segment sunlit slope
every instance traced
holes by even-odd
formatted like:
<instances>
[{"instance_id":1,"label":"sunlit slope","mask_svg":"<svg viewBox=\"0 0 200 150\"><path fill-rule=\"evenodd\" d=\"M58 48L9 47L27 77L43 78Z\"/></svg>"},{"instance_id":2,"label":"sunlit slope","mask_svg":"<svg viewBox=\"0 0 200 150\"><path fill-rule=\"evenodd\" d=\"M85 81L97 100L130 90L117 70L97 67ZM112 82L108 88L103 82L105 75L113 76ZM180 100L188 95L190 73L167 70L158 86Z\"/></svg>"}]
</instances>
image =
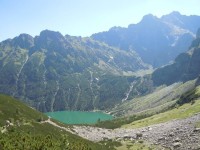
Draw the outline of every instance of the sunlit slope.
<instances>
[{"instance_id":1,"label":"sunlit slope","mask_svg":"<svg viewBox=\"0 0 200 150\"><path fill-rule=\"evenodd\" d=\"M17 98L25 102L31 106L43 112L67 110L84 110L105 109L113 106L126 96L123 94L128 90L132 82L138 80L134 77L128 77L124 76L124 73L128 74L141 69L148 69L149 67L141 61L140 57L133 51L129 52L123 51L117 48L112 47L100 42L87 38L75 37L66 35L64 36L58 32L46 30L41 32L39 36L33 37L26 34L22 34L15 38L0 42L0 92Z\"/></svg>"},{"instance_id":2,"label":"sunlit slope","mask_svg":"<svg viewBox=\"0 0 200 150\"><path fill-rule=\"evenodd\" d=\"M93 143L70 133L64 130L54 126L48 123L43 122L44 119L45 121L48 117L37 111L25 105L17 100L5 95L0 95L0 149L12 150L19 149L28 149L32 150L39 149L47 149L54 150L71 149L75 150L82 149L88 150L92 149L103 150L106 148L101 145Z\"/></svg>"},{"instance_id":3,"label":"sunlit slope","mask_svg":"<svg viewBox=\"0 0 200 150\"><path fill-rule=\"evenodd\" d=\"M190 117L200 112L200 98L195 99L195 98L192 97L200 97L200 86L199 86L194 90L196 90L194 94L190 95L190 100L191 102L184 104L180 106L177 105L176 107L170 110L163 113L160 113L147 118L136 121L134 121L131 123L123 126L121 127L130 128L134 128L147 126L151 125L166 122L175 119L181 119L185 118Z\"/></svg>"},{"instance_id":4,"label":"sunlit slope","mask_svg":"<svg viewBox=\"0 0 200 150\"><path fill-rule=\"evenodd\" d=\"M134 98L133 100L125 102L120 105L119 105L112 110L111 112L115 115L120 116L125 115L129 115L137 113L146 112L153 112L151 111L159 112L169 108L173 105L174 105L176 101L181 95L194 88L196 80L192 80L185 83L176 83L169 86L164 87L160 87L152 93L138 98Z\"/></svg>"}]
</instances>

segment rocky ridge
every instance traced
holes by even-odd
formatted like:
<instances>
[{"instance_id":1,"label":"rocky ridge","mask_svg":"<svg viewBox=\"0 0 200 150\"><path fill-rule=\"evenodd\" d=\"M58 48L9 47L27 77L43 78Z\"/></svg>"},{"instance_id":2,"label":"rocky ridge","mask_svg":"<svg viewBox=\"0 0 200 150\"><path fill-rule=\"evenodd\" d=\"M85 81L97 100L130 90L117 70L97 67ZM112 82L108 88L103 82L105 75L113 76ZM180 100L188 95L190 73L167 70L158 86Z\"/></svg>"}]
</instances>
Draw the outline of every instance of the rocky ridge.
<instances>
[{"instance_id":1,"label":"rocky ridge","mask_svg":"<svg viewBox=\"0 0 200 150\"><path fill-rule=\"evenodd\" d=\"M195 34L197 30L200 26L200 16L187 16L183 15L178 12L173 12L159 18L151 14L144 16L140 22L136 24L131 24L126 28L118 27L114 27L107 31L102 32L93 34L94 35L90 36L96 40L102 41L112 46L118 47L124 50L129 51L135 50L139 55L145 63L151 64L155 68L165 65L176 58L179 54L186 51L190 45L191 41L195 38Z\"/></svg>"}]
</instances>

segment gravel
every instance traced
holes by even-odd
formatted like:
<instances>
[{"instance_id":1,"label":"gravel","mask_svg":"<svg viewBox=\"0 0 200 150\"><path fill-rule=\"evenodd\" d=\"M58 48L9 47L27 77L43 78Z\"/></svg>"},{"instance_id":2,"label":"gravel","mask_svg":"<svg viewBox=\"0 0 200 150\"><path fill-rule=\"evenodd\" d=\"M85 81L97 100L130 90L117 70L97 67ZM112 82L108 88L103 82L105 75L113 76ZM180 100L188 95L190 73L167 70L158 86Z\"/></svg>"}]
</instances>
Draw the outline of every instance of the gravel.
<instances>
[{"instance_id":1,"label":"gravel","mask_svg":"<svg viewBox=\"0 0 200 150\"><path fill-rule=\"evenodd\" d=\"M128 139L133 140L137 140L139 139L147 141L153 144L161 145L164 147L172 149L181 150L200 150L200 128L195 128L195 124L200 121L200 112L199 114L195 114L194 116L184 119L174 120L167 122L136 129L128 129L120 128L112 130L110 129L106 129L94 127L84 126L74 126L74 133L82 137L92 141L96 142L108 139L121 140Z\"/></svg>"}]
</instances>

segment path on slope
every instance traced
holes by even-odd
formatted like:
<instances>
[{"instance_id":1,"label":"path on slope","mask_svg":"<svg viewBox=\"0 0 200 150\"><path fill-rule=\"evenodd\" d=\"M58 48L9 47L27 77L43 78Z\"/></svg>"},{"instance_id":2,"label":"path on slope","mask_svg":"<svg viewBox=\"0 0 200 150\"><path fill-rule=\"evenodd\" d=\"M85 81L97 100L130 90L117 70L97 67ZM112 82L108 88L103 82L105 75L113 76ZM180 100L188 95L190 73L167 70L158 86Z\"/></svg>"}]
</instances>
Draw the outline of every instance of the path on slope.
<instances>
[{"instance_id":1,"label":"path on slope","mask_svg":"<svg viewBox=\"0 0 200 150\"><path fill-rule=\"evenodd\" d=\"M47 118L49 119L41 122L42 123L48 123L56 127L66 131L74 134L74 132L69 129L71 128L68 128L61 126L50 120L50 118Z\"/></svg>"}]
</instances>

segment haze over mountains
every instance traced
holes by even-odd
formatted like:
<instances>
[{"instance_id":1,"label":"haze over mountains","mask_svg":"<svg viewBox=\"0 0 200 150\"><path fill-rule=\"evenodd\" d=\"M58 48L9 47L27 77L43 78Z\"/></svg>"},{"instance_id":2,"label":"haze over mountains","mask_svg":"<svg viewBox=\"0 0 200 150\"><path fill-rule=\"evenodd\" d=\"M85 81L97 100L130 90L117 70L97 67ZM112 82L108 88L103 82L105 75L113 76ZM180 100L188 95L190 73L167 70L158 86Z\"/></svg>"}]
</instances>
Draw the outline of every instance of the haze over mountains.
<instances>
[{"instance_id":1,"label":"haze over mountains","mask_svg":"<svg viewBox=\"0 0 200 150\"><path fill-rule=\"evenodd\" d=\"M135 50L139 55L145 63L151 64L154 67L159 67L168 63L173 60L178 54L187 50L191 43L191 42L195 37L196 32L200 25L200 16L188 16L182 15L178 12L173 12L169 14L158 18L150 14L143 17L143 19L137 24L131 24L127 27L129 28L114 27L107 31L99 33L93 34L92 37L96 40L101 41L113 46L123 49L127 51L131 51Z\"/></svg>"},{"instance_id":2,"label":"haze over mountains","mask_svg":"<svg viewBox=\"0 0 200 150\"><path fill-rule=\"evenodd\" d=\"M157 69L152 75L152 78L154 82L156 85L160 85L164 84L169 85L176 82L182 81L186 81L191 80L197 78L200 74L200 28L197 32L196 39L192 41L192 43L189 49L190 50L185 53L182 53L178 56L176 58L173 64L165 66L165 67Z\"/></svg>"},{"instance_id":3,"label":"haze over mountains","mask_svg":"<svg viewBox=\"0 0 200 150\"><path fill-rule=\"evenodd\" d=\"M76 37L68 35L64 36L58 32L46 30L41 32L39 36L33 37L26 34L22 34L15 38L6 40L0 43L0 92L19 98L34 107L43 112L61 110L83 110L106 109L110 108L119 103L138 96L144 95L153 91L155 85L166 84L170 84L178 80L173 80L168 83L159 78L155 77L158 71L153 73L153 80L151 80L151 75L141 76L134 76L134 73L142 70L148 70L153 66L153 68L165 65L174 60L181 52L185 52L189 47L195 38L196 31L200 25L200 16L184 16L175 12L160 18L150 15L144 16L140 23L133 25L129 25L129 28L114 27L107 31L94 34L90 37L86 38ZM198 47L198 44L194 46Z\"/></svg>"},{"instance_id":4,"label":"haze over mountains","mask_svg":"<svg viewBox=\"0 0 200 150\"><path fill-rule=\"evenodd\" d=\"M0 149L46 149L95 150L154 149L195 150L200 149L200 16L184 16L177 12L158 18L152 15L147 15L137 24L131 24L128 28L114 27L107 31L94 34L90 37L81 37L66 35L53 31L47 30L41 31L40 35L33 37L27 34L21 34L12 39L0 42ZM95 115L96 124L87 126L81 120L92 116L81 115L83 111L102 111L108 113L104 115L114 119L104 121L93 112L87 112ZM81 125L68 126L63 119L77 118L80 116ZM70 117L66 117L65 111L76 111L74 116L70 113ZM43 112L51 112L51 118L48 113ZM59 113L59 118L54 115ZM24 102L20 103L18 99ZM60 119L61 122L55 121Z\"/></svg>"}]
</instances>

